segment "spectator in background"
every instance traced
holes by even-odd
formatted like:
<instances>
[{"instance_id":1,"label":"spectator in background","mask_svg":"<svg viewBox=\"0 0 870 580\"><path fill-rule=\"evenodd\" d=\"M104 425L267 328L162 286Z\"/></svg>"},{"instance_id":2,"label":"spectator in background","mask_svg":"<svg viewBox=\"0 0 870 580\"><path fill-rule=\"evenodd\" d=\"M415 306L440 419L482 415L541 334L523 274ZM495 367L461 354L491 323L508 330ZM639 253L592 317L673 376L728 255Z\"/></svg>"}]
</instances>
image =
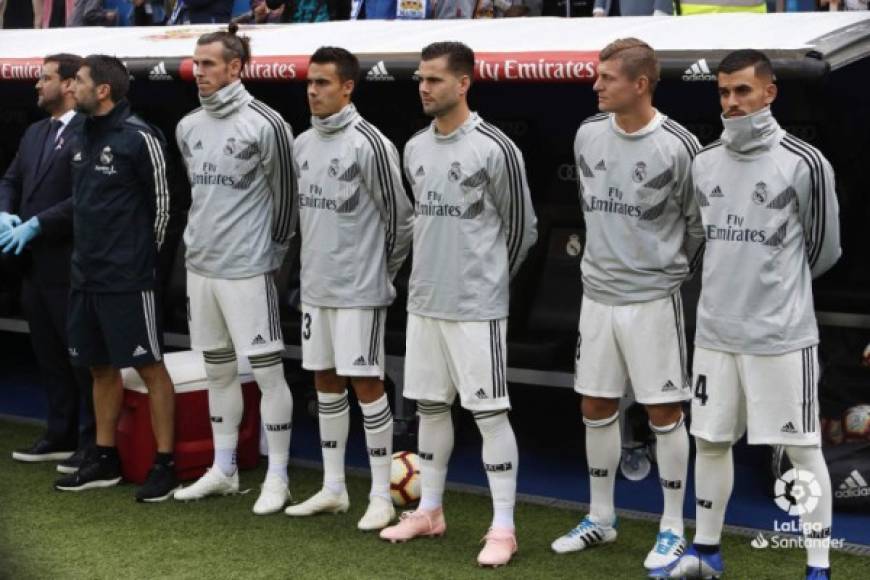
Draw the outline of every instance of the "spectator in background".
<instances>
[{"instance_id":1,"label":"spectator in background","mask_svg":"<svg viewBox=\"0 0 870 580\"><path fill-rule=\"evenodd\" d=\"M172 4L172 8L166 12L171 13L168 24L185 24L226 23L230 22L234 1L230 0L176 0Z\"/></svg>"},{"instance_id":2,"label":"spectator in background","mask_svg":"<svg viewBox=\"0 0 870 580\"><path fill-rule=\"evenodd\" d=\"M662 16L673 15L674 12L672 0L595 0L593 11L593 17L618 16L647 16L651 15Z\"/></svg>"},{"instance_id":3,"label":"spectator in background","mask_svg":"<svg viewBox=\"0 0 870 580\"><path fill-rule=\"evenodd\" d=\"M333 20L347 20L350 14L350 4L348 0L265 0L266 4L270 10L276 10L283 7L283 11L280 21L297 23L312 22L321 22Z\"/></svg>"},{"instance_id":4,"label":"spectator in background","mask_svg":"<svg viewBox=\"0 0 870 580\"><path fill-rule=\"evenodd\" d=\"M42 4L40 28L65 27L74 10L75 0L42 0ZM37 0L34 0L34 8L36 8Z\"/></svg>"},{"instance_id":5,"label":"spectator in background","mask_svg":"<svg viewBox=\"0 0 870 580\"><path fill-rule=\"evenodd\" d=\"M74 7L71 15L67 20L67 25L71 27L94 26L113 26L117 24L118 18L118 14L116 10L105 10L103 4L103 0L74 0Z\"/></svg>"},{"instance_id":6,"label":"spectator in background","mask_svg":"<svg viewBox=\"0 0 870 580\"><path fill-rule=\"evenodd\" d=\"M133 20L133 24L137 26L145 26L162 25L166 24L168 14L171 10L171 0L133 0L134 7Z\"/></svg>"}]
</instances>

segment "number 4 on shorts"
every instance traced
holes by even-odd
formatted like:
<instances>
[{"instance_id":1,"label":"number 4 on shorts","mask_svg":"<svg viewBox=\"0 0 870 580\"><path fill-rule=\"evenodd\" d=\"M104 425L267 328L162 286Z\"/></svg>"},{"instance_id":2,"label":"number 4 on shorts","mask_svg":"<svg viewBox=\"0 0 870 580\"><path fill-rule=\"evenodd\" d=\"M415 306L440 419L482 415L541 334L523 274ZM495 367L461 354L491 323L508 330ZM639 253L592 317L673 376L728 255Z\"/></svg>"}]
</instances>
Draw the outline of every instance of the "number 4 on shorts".
<instances>
[{"instance_id":1,"label":"number 4 on shorts","mask_svg":"<svg viewBox=\"0 0 870 580\"><path fill-rule=\"evenodd\" d=\"M700 405L702 406L706 405L708 399L707 390L707 379L706 375L699 374L695 386L694 393L694 397L700 401Z\"/></svg>"}]
</instances>

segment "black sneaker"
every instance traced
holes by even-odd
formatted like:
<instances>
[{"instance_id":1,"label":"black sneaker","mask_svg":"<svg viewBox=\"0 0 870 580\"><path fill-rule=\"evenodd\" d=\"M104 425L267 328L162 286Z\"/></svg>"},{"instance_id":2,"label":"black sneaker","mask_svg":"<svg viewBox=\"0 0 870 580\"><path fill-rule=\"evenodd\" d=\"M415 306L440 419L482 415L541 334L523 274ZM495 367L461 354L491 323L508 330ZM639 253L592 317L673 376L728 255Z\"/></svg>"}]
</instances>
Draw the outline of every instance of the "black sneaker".
<instances>
[{"instance_id":1,"label":"black sneaker","mask_svg":"<svg viewBox=\"0 0 870 580\"><path fill-rule=\"evenodd\" d=\"M171 497L177 490L181 488L174 471L174 465L166 465L155 463L152 467L144 484L136 491L136 501L151 503L161 502Z\"/></svg>"},{"instance_id":2,"label":"black sneaker","mask_svg":"<svg viewBox=\"0 0 870 580\"><path fill-rule=\"evenodd\" d=\"M78 491L115 486L121 481L120 463L117 458L105 457L100 457L95 453L91 453L75 473L59 479L54 484L55 489L63 491Z\"/></svg>"},{"instance_id":3,"label":"black sneaker","mask_svg":"<svg viewBox=\"0 0 870 580\"><path fill-rule=\"evenodd\" d=\"M43 438L38 440L28 448L15 450L12 454L13 459L19 461L33 463L38 462L59 461L69 459L74 453L76 449L70 449Z\"/></svg>"},{"instance_id":4,"label":"black sneaker","mask_svg":"<svg viewBox=\"0 0 870 580\"><path fill-rule=\"evenodd\" d=\"M74 454L57 465L57 472L64 474L71 474L76 473L84 462L86 461L88 452L92 449L88 447L78 448Z\"/></svg>"}]
</instances>

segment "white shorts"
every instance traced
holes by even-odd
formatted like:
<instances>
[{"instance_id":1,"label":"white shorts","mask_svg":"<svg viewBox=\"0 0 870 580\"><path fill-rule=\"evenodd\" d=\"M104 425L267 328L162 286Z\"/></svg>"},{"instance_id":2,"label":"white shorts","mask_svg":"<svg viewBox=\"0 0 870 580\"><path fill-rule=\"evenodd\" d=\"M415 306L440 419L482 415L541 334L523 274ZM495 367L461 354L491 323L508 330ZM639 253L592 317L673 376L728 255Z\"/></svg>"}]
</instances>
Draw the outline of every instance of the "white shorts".
<instances>
[{"instance_id":1,"label":"white shorts","mask_svg":"<svg viewBox=\"0 0 870 580\"><path fill-rule=\"evenodd\" d=\"M692 435L713 442L736 442L748 428L748 443L753 444L814 446L820 444L820 437L817 386L818 373L817 350L815 346L781 355L766 356L728 353L696 347L693 364Z\"/></svg>"},{"instance_id":2,"label":"white shorts","mask_svg":"<svg viewBox=\"0 0 870 580\"><path fill-rule=\"evenodd\" d=\"M679 292L669 297L635 304L615 306L605 305L583 296L579 324L575 376L575 391L586 396L615 399L621 398L630 384L637 402L645 405L681 402L690 399L689 379L687 369L682 304Z\"/></svg>"},{"instance_id":3,"label":"white shorts","mask_svg":"<svg viewBox=\"0 0 870 580\"><path fill-rule=\"evenodd\" d=\"M187 277L188 320L190 332L191 348L198 351L207 351L230 348L234 348L239 355L248 356L282 351L284 346L280 321L277 293L273 277L269 274L240 279L221 279L202 276L188 270Z\"/></svg>"},{"instance_id":4,"label":"white shorts","mask_svg":"<svg viewBox=\"0 0 870 580\"><path fill-rule=\"evenodd\" d=\"M453 321L432 318L409 313L407 326L404 393L405 398L452 404L458 391L462 407L472 411L484 411L510 409L506 378L506 333L507 319L487 321Z\"/></svg>"},{"instance_id":5,"label":"white shorts","mask_svg":"<svg viewBox=\"0 0 870 580\"><path fill-rule=\"evenodd\" d=\"M314 371L334 369L339 376L352 377L384 377L385 360L384 343L386 308L326 308L309 305L302 303L302 338L303 368Z\"/></svg>"}]
</instances>

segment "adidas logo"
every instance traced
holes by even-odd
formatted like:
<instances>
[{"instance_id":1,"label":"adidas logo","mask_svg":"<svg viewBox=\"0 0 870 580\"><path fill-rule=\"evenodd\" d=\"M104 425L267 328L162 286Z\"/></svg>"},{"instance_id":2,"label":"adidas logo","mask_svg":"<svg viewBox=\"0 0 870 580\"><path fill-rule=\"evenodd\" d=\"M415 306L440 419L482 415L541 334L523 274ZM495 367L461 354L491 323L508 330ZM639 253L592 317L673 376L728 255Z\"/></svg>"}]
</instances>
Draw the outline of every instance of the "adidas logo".
<instances>
[{"instance_id":1,"label":"adidas logo","mask_svg":"<svg viewBox=\"0 0 870 580\"><path fill-rule=\"evenodd\" d=\"M69 348L68 351L70 356L73 357L78 357L78 352L76 348Z\"/></svg>"},{"instance_id":2,"label":"adidas logo","mask_svg":"<svg viewBox=\"0 0 870 580\"><path fill-rule=\"evenodd\" d=\"M870 497L870 487L859 471L855 468L834 493L834 497L842 499L847 498Z\"/></svg>"},{"instance_id":3,"label":"adidas logo","mask_svg":"<svg viewBox=\"0 0 870 580\"><path fill-rule=\"evenodd\" d=\"M202 141L200 140L194 145L193 149L196 150L202 150L203 148Z\"/></svg>"},{"instance_id":4,"label":"adidas logo","mask_svg":"<svg viewBox=\"0 0 870 580\"><path fill-rule=\"evenodd\" d=\"M223 417L221 416L210 416L210 422L215 423L223 423Z\"/></svg>"},{"instance_id":5,"label":"adidas logo","mask_svg":"<svg viewBox=\"0 0 870 580\"><path fill-rule=\"evenodd\" d=\"M266 342L263 337L259 334L253 339L252 343L252 346L262 345L266 344Z\"/></svg>"},{"instance_id":6,"label":"adidas logo","mask_svg":"<svg viewBox=\"0 0 870 580\"><path fill-rule=\"evenodd\" d=\"M684 71L682 78L685 81L715 81L716 77L712 73L707 63L706 59L702 58L697 61Z\"/></svg>"},{"instance_id":7,"label":"adidas logo","mask_svg":"<svg viewBox=\"0 0 870 580\"><path fill-rule=\"evenodd\" d=\"M149 71L148 76L150 80L173 80L172 76L168 74L165 64L162 60Z\"/></svg>"},{"instance_id":8,"label":"adidas logo","mask_svg":"<svg viewBox=\"0 0 870 580\"><path fill-rule=\"evenodd\" d=\"M302 171L306 171L310 168L309 167L307 160L302 164L301 169Z\"/></svg>"},{"instance_id":9,"label":"adidas logo","mask_svg":"<svg viewBox=\"0 0 870 580\"><path fill-rule=\"evenodd\" d=\"M415 173L415 177L421 177L425 176L425 172L423 166L419 166Z\"/></svg>"},{"instance_id":10,"label":"adidas logo","mask_svg":"<svg viewBox=\"0 0 870 580\"><path fill-rule=\"evenodd\" d=\"M792 422L788 422L781 428L781 432L786 433L797 433L797 429L795 427Z\"/></svg>"},{"instance_id":11,"label":"adidas logo","mask_svg":"<svg viewBox=\"0 0 870 580\"><path fill-rule=\"evenodd\" d=\"M594 169L600 171L606 171L606 167L605 162L602 158L595 166Z\"/></svg>"},{"instance_id":12,"label":"adidas logo","mask_svg":"<svg viewBox=\"0 0 870 580\"><path fill-rule=\"evenodd\" d=\"M668 380L662 388L661 391L664 392L673 391L677 390L677 388L672 381Z\"/></svg>"},{"instance_id":13,"label":"adidas logo","mask_svg":"<svg viewBox=\"0 0 870 580\"><path fill-rule=\"evenodd\" d=\"M147 352L141 345L137 345L137 346L134 350L132 355L133 357L137 357L142 356L148 354L148 350Z\"/></svg>"},{"instance_id":14,"label":"adidas logo","mask_svg":"<svg viewBox=\"0 0 870 580\"><path fill-rule=\"evenodd\" d=\"M483 389L479 389L475 394L475 396L479 399L484 399L488 398L484 390Z\"/></svg>"},{"instance_id":15,"label":"adidas logo","mask_svg":"<svg viewBox=\"0 0 870 580\"><path fill-rule=\"evenodd\" d=\"M717 185L711 192L709 197L716 197L720 198L724 197L724 195L721 190L720 186Z\"/></svg>"},{"instance_id":16,"label":"adidas logo","mask_svg":"<svg viewBox=\"0 0 870 580\"><path fill-rule=\"evenodd\" d=\"M395 79L389 72L385 65L383 60L376 63L368 72L366 76L366 80L371 81L394 81Z\"/></svg>"},{"instance_id":17,"label":"adidas logo","mask_svg":"<svg viewBox=\"0 0 870 580\"><path fill-rule=\"evenodd\" d=\"M354 362L353 365L356 366L367 366L366 360L363 356L359 356Z\"/></svg>"},{"instance_id":18,"label":"adidas logo","mask_svg":"<svg viewBox=\"0 0 870 580\"><path fill-rule=\"evenodd\" d=\"M80 162L82 159L82 155L81 151L79 151L75 153L72 159L72 161L76 162Z\"/></svg>"}]
</instances>

